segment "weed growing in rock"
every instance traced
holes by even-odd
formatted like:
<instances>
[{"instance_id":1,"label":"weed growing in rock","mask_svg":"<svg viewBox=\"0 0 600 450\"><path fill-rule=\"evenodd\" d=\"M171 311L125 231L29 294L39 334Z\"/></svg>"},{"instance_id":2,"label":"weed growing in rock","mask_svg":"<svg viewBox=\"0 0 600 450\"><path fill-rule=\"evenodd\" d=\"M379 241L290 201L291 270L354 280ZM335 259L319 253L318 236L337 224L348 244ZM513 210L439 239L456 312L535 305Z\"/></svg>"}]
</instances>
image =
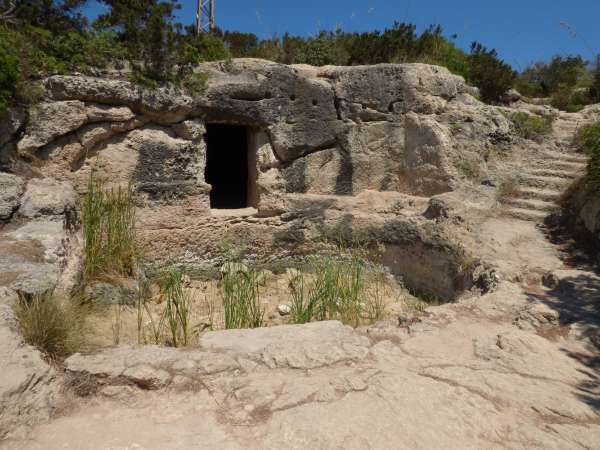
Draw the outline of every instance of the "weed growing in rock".
<instances>
[{"instance_id":1,"label":"weed growing in rock","mask_svg":"<svg viewBox=\"0 0 600 450\"><path fill-rule=\"evenodd\" d=\"M27 343L36 347L52 359L59 360L79 351L86 345L89 329L87 320L89 312L88 308L76 300L47 293L36 295L30 298L21 297L14 307L15 316L20 326L23 337Z\"/></svg>"},{"instance_id":2,"label":"weed growing in rock","mask_svg":"<svg viewBox=\"0 0 600 450\"><path fill-rule=\"evenodd\" d=\"M516 177L512 176L508 176L501 180L497 195L499 200L502 200L519 197L520 194L519 183Z\"/></svg>"},{"instance_id":3,"label":"weed growing in rock","mask_svg":"<svg viewBox=\"0 0 600 450\"><path fill-rule=\"evenodd\" d=\"M107 189L102 181L98 179L92 174L89 180L87 192L83 199L82 214L84 245L84 278L85 282L104 276L120 275L129 276L133 274L139 253L136 245L135 222L135 209L131 187L125 188L120 187Z\"/></svg>"},{"instance_id":4,"label":"weed growing in rock","mask_svg":"<svg viewBox=\"0 0 600 450\"><path fill-rule=\"evenodd\" d=\"M259 291L260 277L260 273L254 270L249 270L242 263L231 261L224 265L223 273L221 283L221 291L223 303L225 329L250 328L257 328L263 325L265 311L260 304L260 295Z\"/></svg>"},{"instance_id":5,"label":"weed growing in rock","mask_svg":"<svg viewBox=\"0 0 600 450\"><path fill-rule=\"evenodd\" d=\"M511 119L518 134L525 139L535 140L539 140L545 135L550 134L552 130L553 117L544 117L533 115L523 112L517 112L509 115L510 120Z\"/></svg>"}]
</instances>

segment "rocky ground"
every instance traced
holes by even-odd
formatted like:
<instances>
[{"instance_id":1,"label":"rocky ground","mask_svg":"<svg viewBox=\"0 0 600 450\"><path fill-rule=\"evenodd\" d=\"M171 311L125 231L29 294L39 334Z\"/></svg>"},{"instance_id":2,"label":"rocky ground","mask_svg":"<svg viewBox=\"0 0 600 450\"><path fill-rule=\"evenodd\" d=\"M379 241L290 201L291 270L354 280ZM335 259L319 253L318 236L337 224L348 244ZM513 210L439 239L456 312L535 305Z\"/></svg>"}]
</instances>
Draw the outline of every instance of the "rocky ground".
<instances>
[{"instance_id":1,"label":"rocky ground","mask_svg":"<svg viewBox=\"0 0 600 450\"><path fill-rule=\"evenodd\" d=\"M335 321L251 330L206 332L197 346L185 349L125 346L90 355L73 355L62 368L49 367L35 351L21 344L8 308L2 310L0 359L3 363L0 391L3 408L0 417L4 449L58 449L319 448L370 449L393 448L497 448L594 449L600 444L600 356L600 278L590 267L569 265L568 243L555 242L540 221L555 207L554 201L581 170L583 159L568 146L572 123L586 120L585 115L571 114L558 117L555 143L544 158L524 156L520 180L523 196L490 214L475 215L477 204L463 201L461 207L451 207L456 198L448 197L437 220L459 220L468 223L472 243L495 269L499 279L496 289L484 296L468 296L455 303L430 308L421 314L404 314L398 319L354 330Z\"/></svg>"}]
</instances>

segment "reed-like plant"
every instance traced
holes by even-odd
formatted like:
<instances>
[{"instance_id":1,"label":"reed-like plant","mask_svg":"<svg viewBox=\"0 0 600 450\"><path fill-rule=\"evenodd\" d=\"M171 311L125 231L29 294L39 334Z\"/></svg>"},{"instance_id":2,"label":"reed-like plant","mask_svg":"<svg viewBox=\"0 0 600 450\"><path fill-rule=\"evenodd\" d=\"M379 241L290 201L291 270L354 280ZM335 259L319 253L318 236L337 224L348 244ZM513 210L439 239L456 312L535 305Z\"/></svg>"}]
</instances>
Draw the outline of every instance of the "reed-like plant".
<instances>
[{"instance_id":1,"label":"reed-like plant","mask_svg":"<svg viewBox=\"0 0 600 450\"><path fill-rule=\"evenodd\" d=\"M135 208L131 186L125 187L107 188L104 182L91 173L87 191L83 199L82 212L84 259L84 281L88 282L103 276L129 276L133 274L139 253L136 245L135 222Z\"/></svg>"},{"instance_id":2,"label":"reed-like plant","mask_svg":"<svg viewBox=\"0 0 600 450\"><path fill-rule=\"evenodd\" d=\"M382 275L376 268L366 261L357 250L344 250L340 248L336 255L323 255L309 257L305 270L298 273L290 280L289 289L291 300L291 318L293 323L306 323L311 321L338 320L356 327L365 321L372 322L379 320L385 315L385 308Z\"/></svg>"},{"instance_id":3,"label":"reed-like plant","mask_svg":"<svg viewBox=\"0 0 600 450\"><path fill-rule=\"evenodd\" d=\"M169 269L163 275L160 284L161 295L165 297L166 306L164 312L170 333L171 340L173 347L183 346L187 346L189 342L190 324L190 295L184 290L183 275L180 271L174 269Z\"/></svg>"},{"instance_id":4,"label":"reed-like plant","mask_svg":"<svg viewBox=\"0 0 600 450\"><path fill-rule=\"evenodd\" d=\"M224 323L225 329L256 328L263 326L265 310L260 303L260 296L259 287L260 281L259 272L252 270L242 270L240 264L231 262L226 264L227 269L223 273L221 283L221 291L223 303Z\"/></svg>"},{"instance_id":5,"label":"reed-like plant","mask_svg":"<svg viewBox=\"0 0 600 450\"><path fill-rule=\"evenodd\" d=\"M160 291L160 300L164 308L157 313L153 311L147 298L140 296L137 303L137 316L138 340L140 344L152 343L158 345L165 343L174 347L186 346L190 344L192 332L191 319L192 295L184 286L183 273L175 268L169 268L159 275L158 284Z\"/></svg>"}]
</instances>

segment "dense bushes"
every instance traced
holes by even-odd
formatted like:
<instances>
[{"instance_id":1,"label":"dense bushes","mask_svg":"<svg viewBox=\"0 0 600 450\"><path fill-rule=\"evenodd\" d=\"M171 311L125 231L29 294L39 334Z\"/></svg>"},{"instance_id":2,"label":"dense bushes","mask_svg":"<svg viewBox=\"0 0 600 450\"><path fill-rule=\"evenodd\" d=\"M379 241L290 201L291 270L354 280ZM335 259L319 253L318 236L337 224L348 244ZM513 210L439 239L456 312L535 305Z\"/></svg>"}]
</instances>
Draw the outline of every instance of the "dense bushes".
<instances>
[{"instance_id":1,"label":"dense bushes","mask_svg":"<svg viewBox=\"0 0 600 450\"><path fill-rule=\"evenodd\" d=\"M15 86L19 78L18 61L14 56L2 52L0 55L0 117L4 114L11 101L14 89Z\"/></svg>"},{"instance_id":2,"label":"dense bushes","mask_svg":"<svg viewBox=\"0 0 600 450\"><path fill-rule=\"evenodd\" d=\"M338 65L367 65L383 63L397 63L420 62L444 66L454 73L462 76L480 88L483 100L496 103L512 85L516 74L509 65L500 60L495 50L490 50L478 43L473 43L470 54L455 46L451 39L444 37L441 26L431 26L418 35L415 25L395 22L393 26L384 30L360 33L343 32L340 28L334 32L323 31L316 36L306 38L285 34L281 39L277 38L261 41L253 34L234 32L217 33L223 40L234 57L256 57L274 60L285 64Z\"/></svg>"},{"instance_id":3,"label":"dense bushes","mask_svg":"<svg viewBox=\"0 0 600 450\"><path fill-rule=\"evenodd\" d=\"M366 65L370 64L419 62L442 65L480 89L482 99L487 102L496 103L513 84L526 96L551 96L554 105L562 109L576 110L593 99L600 101L600 68L594 78L587 69L585 60L578 56L553 58L550 62L533 65L523 72L515 82L516 75L510 66L501 60L495 50L474 42L469 53L455 46L453 38L445 36L440 26L431 26L419 34L414 24L396 22L389 28L367 32L323 31L316 36L304 37L288 35L261 40L255 34L216 30L210 34L196 35L192 26L185 27L176 22L175 13L179 6L177 0L101 0L107 10L91 26L76 11L87 0L17 0L16 16L0 30L0 112L14 97L22 101L26 90L19 89L19 79L24 82L46 74L74 71L85 72L127 60L132 68L132 80L151 88L169 82L185 88L190 86L197 91L202 89L202 82L192 75L192 67L201 62L227 59L231 57L257 57L288 64L337 65Z\"/></svg>"},{"instance_id":4,"label":"dense bushes","mask_svg":"<svg viewBox=\"0 0 600 450\"><path fill-rule=\"evenodd\" d=\"M579 110L585 105L598 100L595 92L593 74L587 69L588 63L580 56L555 56L548 62L542 62L532 65L521 73L516 83L516 88L523 94L530 97L550 97L552 105L559 109L572 112Z\"/></svg>"},{"instance_id":5,"label":"dense bushes","mask_svg":"<svg viewBox=\"0 0 600 450\"><path fill-rule=\"evenodd\" d=\"M479 88L482 100L486 102L496 102L510 89L516 76L516 74L510 66L499 59L495 50L489 50L478 43L473 43L471 54L469 60L469 70L466 78Z\"/></svg>"},{"instance_id":6,"label":"dense bushes","mask_svg":"<svg viewBox=\"0 0 600 450\"><path fill-rule=\"evenodd\" d=\"M518 134L525 139L538 140L544 136L552 132L553 117L543 117L523 112L516 112L509 116Z\"/></svg>"},{"instance_id":7,"label":"dense bushes","mask_svg":"<svg viewBox=\"0 0 600 450\"><path fill-rule=\"evenodd\" d=\"M587 173L587 183L591 190L591 193L597 197L600 197L600 122L582 128L578 133L576 137L576 143L584 152L588 154L590 158L588 162Z\"/></svg>"}]
</instances>

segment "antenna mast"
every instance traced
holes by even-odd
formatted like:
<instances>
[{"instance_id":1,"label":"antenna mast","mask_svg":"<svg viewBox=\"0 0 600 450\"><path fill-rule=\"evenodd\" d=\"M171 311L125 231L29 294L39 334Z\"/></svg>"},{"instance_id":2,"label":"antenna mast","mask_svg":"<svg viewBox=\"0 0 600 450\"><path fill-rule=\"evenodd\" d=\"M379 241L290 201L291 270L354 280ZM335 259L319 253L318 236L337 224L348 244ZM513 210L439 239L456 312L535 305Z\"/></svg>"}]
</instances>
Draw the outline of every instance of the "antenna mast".
<instances>
[{"instance_id":1,"label":"antenna mast","mask_svg":"<svg viewBox=\"0 0 600 450\"><path fill-rule=\"evenodd\" d=\"M215 27L215 0L198 0L197 4L196 25L196 33L198 34L211 32Z\"/></svg>"}]
</instances>

